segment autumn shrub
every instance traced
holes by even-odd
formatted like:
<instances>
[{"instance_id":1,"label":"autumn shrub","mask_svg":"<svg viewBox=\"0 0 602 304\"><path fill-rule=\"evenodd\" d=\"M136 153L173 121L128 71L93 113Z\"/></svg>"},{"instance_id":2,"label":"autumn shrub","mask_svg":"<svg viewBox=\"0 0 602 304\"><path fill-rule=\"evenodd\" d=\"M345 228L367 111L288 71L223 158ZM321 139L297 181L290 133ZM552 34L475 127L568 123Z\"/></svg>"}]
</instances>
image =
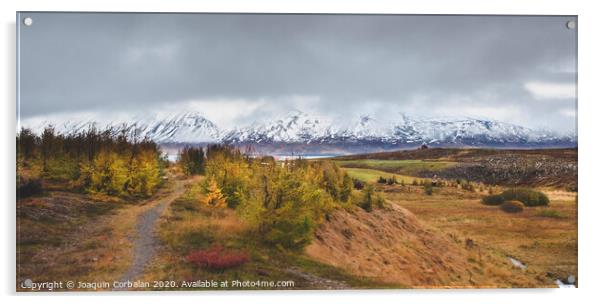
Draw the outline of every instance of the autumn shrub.
<instances>
[{"instance_id":1,"label":"autumn shrub","mask_svg":"<svg viewBox=\"0 0 602 304\"><path fill-rule=\"evenodd\" d=\"M503 203L500 205L500 209L508 213L515 213L522 212L524 208L524 204L519 201L511 200L512 201L507 201Z\"/></svg>"},{"instance_id":2,"label":"autumn shrub","mask_svg":"<svg viewBox=\"0 0 602 304\"><path fill-rule=\"evenodd\" d=\"M501 195L504 197L504 200L516 200L522 202L525 206L529 207L540 206L545 206L549 205L549 199L544 193L528 188L515 188L504 191Z\"/></svg>"},{"instance_id":3,"label":"autumn shrub","mask_svg":"<svg viewBox=\"0 0 602 304\"><path fill-rule=\"evenodd\" d=\"M214 179L208 179L207 184L205 188L205 196L201 199L201 203L205 206L212 208L225 208L227 204L226 200L222 194L221 190L217 184Z\"/></svg>"},{"instance_id":4,"label":"autumn shrub","mask_svg":"<svg viewBox=\"0 0 602 304\"><path fill-rule=\"evenodd\" d=\"M248 254L242 252L225 249L223 246L215 245L207 249L192 251L186 258L187 261L197 266L205 269L222 271L228 269L240 266L248 262L249 258Z\"/></svg>"}]
</instances>

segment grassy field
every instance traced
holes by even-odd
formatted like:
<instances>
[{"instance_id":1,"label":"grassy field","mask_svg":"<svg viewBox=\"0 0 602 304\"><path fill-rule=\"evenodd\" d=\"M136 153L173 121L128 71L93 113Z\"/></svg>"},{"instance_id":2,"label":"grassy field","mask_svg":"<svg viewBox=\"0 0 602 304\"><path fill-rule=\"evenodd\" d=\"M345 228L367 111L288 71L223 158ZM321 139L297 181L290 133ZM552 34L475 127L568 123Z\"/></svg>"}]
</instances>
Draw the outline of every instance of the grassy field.
<instances>
[{"instance_id":1,"label":"grassy field","mask_svg":"<svg viewBox=\"0 0 602 304\"><path fill-rule=\"evenodd\" d=\"M517 214L504 213L498 207L481 205L480 200L486 192L472 192L450 187L435 188L433 195L426 195L420 187L379 185L380 189L385 191L385 196L388 200L413 212L419 219L444 233L463 239L469 238L492 251L504 256L511 256L523 262L529 269L550 280L557 278L566 278L570 275L577 276L577 213L576 192L570 192L548 188L540 188L551 200L550 207L540 207L526 208L524 212ZM352 160L338 161L351 176L369 182L374 182L381 176L388 178L392 172L411 172L420 168L444 168L455 165L453 162L446 162L411 160L382 160L360 159ZM394 174L398 180L403 180L408 186L415 178L410 174Z\"/></svg>"},{"instance_id":2,"label":"grassy field","mask_svg":"<svg viewBox=\"0 0 602 304\"><path fill-rule=\"evenodd\" d=\"M526 208L524 212L516 214L505 213L495 206L486 206L480 203L481 194L448 187L435 189L433 195L425 195L421 188L410 186L397 186L380 185L380 189L385 191L385 196L389 201L409 210L425 223L445 233L461 239L472 239L477 244L501 255L515 258L523 262L532 271L549 280L557 278L566 278L570 275L577 277L577 209L575 193L560 191L546 191L551 200L550 207L536 207Z\"/></svg>"},{"instance_id":3,"label":"grassy field","mask_svg":"<svg viewBox=\"0 0 602 304\"><path fill-rule=\"evenodd\" d=\"M422 178L418 178L410 176L391 173L373 169L357 168L342 168L352 177L361 180L365 182L376 183L380 176L381 177L388 178L392 177L396 178L398 182L402 182L406 184L411 184L415 180L417 181L426 180Z\"/></svg>"},{"instance_id":4,"label":"grassy field","mask_svg":"<svg viewBox=\"0 0 602 304\"><path fill-rule=\"evenodd\" d=\"M409 160L388 160L366 159L358 159L356 160L344 160L336 161L341 167L348 168L357 168L374 169L402 175L416 175L422 171L434 171L443 170L451 167L456 166L457 162L445 161Z\"/></svg>"}]
</instances>

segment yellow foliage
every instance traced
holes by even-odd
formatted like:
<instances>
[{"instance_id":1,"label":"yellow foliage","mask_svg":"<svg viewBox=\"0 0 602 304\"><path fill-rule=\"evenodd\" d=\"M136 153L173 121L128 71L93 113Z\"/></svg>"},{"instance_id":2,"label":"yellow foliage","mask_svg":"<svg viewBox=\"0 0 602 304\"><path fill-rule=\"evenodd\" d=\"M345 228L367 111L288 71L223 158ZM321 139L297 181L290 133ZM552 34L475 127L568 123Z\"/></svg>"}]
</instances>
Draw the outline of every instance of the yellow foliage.
<instances>
[{"instance_id":1,"label":"yellow foliage","mask_svg":"<svg viewBox=\"0 0 602 304\"><path fill-rule=\"evenodd\" d=\"M207 192L205 197L201 199L201 203L206 206L214 208L226 208L226 201L220 189L214 179L209 179L208 184L206 192Z\"/></svg>"}]
</instances>

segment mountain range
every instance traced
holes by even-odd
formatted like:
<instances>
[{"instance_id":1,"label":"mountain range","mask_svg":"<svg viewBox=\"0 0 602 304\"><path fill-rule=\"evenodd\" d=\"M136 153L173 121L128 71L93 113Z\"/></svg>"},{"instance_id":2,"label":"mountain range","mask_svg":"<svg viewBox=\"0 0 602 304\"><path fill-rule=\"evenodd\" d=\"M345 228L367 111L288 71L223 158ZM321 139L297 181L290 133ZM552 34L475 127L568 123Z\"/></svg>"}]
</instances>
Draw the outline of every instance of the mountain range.
<instances>
[{"instance_id":1,"label":"mountain range","mask_svg":"<svg viewBox=\"0 0 602 304\"><path fill-rule=\"evenodd\" d=\"M575 147L578 141L574 136L558 134L550 131L533 129L499 121L464 117L458 118L416 118L401 114L395 120L384 120L368 115L359 116L355 119L335 119L306 113L299 111L294 111L273 119L254 122L247 125L224 130L198 112L189 112L103 123L93 119L69 120L59 122L45 121L36 125L23 125L39 133L47 125L52 125L58 133L77 133L92 127L100 129L108 129L115 133L124 131L141 138L146 137L162 144L201 144L221 142L236 145L281 146L329 146L344 150L348 147L361 147L362 151L390 149L417 146L424 144L431 146L509 147L518 148L553 147Z\"/></svg>"}]
</instances>

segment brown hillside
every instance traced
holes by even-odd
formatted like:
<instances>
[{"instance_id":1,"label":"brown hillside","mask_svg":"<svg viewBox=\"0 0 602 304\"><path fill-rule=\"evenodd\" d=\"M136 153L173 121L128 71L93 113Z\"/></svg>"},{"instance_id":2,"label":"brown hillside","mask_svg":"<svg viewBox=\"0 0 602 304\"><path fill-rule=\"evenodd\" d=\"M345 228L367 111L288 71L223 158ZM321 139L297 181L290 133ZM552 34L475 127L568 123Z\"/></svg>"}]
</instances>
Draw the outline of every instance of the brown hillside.
<instances>
[{"instance_id":1,"label":"brown hillside","mask_svg":"<svg viewBox=\"0 0 602 304\"><path fill-rule=\"evenodd\" d=\"M306 254L315 259L327 264L342 268L354 274L415 288L433 288L445 286L489 287L533 286L542 283L535 280L533 275L511 266L506 258L488 254L472 241L460 240L450 236L444 236L426 227L409 211L396 205L389 206L369 213L358 208L352 211L339 210L330 215L330 220L324 223L316 233L316 240L306 248Z\"/></svg>"}]
</instances>

